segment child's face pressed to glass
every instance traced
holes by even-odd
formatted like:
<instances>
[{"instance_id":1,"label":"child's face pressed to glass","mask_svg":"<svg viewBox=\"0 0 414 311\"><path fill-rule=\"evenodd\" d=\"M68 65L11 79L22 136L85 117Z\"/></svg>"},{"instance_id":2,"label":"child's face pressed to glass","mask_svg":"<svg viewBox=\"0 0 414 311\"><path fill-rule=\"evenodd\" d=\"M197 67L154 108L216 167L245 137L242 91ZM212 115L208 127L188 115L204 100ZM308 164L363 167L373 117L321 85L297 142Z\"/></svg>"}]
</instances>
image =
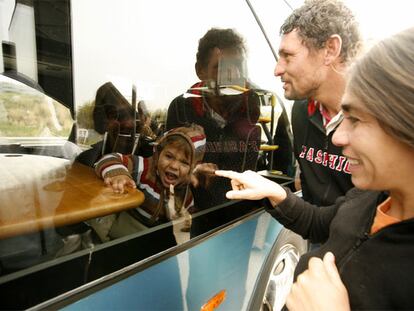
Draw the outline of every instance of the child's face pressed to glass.
<instances>
[{"instance_id":1,"label":"child's face pressed to glass","mask_svg":"<svg viewBox=\"0 0 414 311\"><path fill-rule=\"evenodd\" d=\"M164 187L169 188L170 184L175 185L183 183L188 183L189 179L190 169L190 159L181 148L173 145L166 145L162 150L159 156L158 164L157 165L159 176Z\"/></svg>"}]
</instances>

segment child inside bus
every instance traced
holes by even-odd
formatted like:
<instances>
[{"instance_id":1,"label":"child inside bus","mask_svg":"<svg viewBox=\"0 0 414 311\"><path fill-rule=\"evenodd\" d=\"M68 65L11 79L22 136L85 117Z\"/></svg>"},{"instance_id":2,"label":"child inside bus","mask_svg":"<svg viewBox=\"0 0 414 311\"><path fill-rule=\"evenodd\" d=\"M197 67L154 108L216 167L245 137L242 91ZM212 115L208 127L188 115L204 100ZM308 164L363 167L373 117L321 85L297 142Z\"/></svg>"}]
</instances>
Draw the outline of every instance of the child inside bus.
<instances>
[{"instance_id":1,"label":"child inside bus","mask_svg":"<svg viewBox=\"0 0 414 311\"><path fill-rule=\"evenodd\" d=\"M205 186L210 176L214 176L215 165L208 163L200 164L204 154L206 139L203 128L197 125L191 125L187 127L179 127L167 132L157 140L153 156L148 158L132 155L124 155L117 153L108 154L101 158L95 165L95 170L98 176L104 179L105 184L111 187L115 193L123 193L126 187L138 188L145 194L145 199L142 205L127 212L123 212L109 220L109 226L103 224L108 218L94 220L101 223L101 227L107 227L102 233L94 227L101 239L105 240L108 233L110 238L115 238L133 233L163 223L183 217L188 224L193 203L193 198L190 186Z\"/></svg>"}]
</instances>

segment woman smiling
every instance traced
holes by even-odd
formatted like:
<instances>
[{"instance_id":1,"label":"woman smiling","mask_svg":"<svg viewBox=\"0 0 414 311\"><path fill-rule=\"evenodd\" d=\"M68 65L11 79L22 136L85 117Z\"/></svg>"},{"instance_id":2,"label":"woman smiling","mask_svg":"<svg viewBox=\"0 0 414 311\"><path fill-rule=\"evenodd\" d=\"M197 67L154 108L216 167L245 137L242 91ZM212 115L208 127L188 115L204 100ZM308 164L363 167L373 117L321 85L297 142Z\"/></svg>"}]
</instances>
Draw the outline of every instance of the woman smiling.
<instances>
[{"instance_id":1,"label":"woman smiling","mask_svg":"<svg viewBox=\"0 0 414 311\"><path fill-rule=\"evenodd\" d=\"M294 195L288 190L250 171L242 173L217 170L216 175L232 178L233 190L226 195L234 199L258 199L267 198L271 205L267 210L282 224L315 243L322 242L321 247L308 253L301 258L295 273L295 282L286 303L290 310L414 309L414 266L412 262L414 255L414 102L414 28L410 28L378 43L353 66L342 102L342 108L345 117L333 137L333 143L343 148L343 153L349 160L349 168L355 188L350 190L345 196L338 199L334 205L320 208L309 204Z\"/></svg>"}]
</instances>

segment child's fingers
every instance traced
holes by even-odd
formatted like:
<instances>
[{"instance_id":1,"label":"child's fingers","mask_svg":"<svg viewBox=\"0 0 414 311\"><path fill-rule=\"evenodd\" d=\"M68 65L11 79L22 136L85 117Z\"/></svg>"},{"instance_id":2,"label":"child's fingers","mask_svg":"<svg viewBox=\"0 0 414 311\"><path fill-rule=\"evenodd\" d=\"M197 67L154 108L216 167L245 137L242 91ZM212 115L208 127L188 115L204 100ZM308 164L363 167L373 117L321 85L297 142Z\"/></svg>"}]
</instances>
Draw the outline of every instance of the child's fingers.
<instances>
[{"instance_id":1,"label":"child's fingers","mask_svg":"<svg viewBox=\"0 0 414 311\"><path fill-rule=\"evenodd\" d=\"M116 193L123 193L124 189L124 182L118 180L112 183L112 185L113 191Z\"/></svg>"},{"instance_id":2,"label":"child's fingers","mask_svg":"<svg viewBox=\"0 0 414 311\"><path fill-rule=\"evenodd\" d=\"M129 178L128 183L127 185L132 188L136 188L136 184L131 178L130 180Z\"/></svg>"},{"instance_id":3,"label":"child's fingers","mask_svg":"<svg viewBox=\"0 0 414 311\"><path fill-rule=\"evenodd\" d=\"M210 174L214 175L215 171L217 170L217 166L213 164L209 163L206 163L202 164L198 164L193 171L193 174L199 174L197 173L206 174Z\"/></svg>"},{"instance_id":4,"label":"child's fingers","mask_svg":"<svg viewBox=\"0 0 414 311\"><path fill-rule=\"evenodd\" d=\"M203 173L207 174L211 174L214 175L216 170L218 169L217 166L212 165L208 165L204 167L203 168Z\"/></svg>"}]
</instances>

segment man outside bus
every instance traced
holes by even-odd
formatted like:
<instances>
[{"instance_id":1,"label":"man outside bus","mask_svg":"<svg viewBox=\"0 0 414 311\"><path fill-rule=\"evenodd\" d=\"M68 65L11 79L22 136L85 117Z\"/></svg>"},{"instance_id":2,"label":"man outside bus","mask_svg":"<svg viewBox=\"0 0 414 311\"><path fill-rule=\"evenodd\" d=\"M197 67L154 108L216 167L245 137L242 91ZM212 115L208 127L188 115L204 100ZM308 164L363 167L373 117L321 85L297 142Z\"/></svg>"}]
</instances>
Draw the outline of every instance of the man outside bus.
<instances>
[{"instance_id":1,"label":"man outside bus","mask_svg":"<svg viewBox=\"0 0 414 311\"><path fill-rule=\"evenodd\" d=\"M342 120L342 115L340 109L341 98L344 92L346 71L350 63L359 51L361 44L361 37L358 29L358 25L352 13L342 2L334 0L311 0L292 12L281 27L282 40L279 49L279 59L274 72L275 76L280 77L283 83L284 94L287 99L295 100L292 111L292 127L294 138L294 148L295 156L299 164L301 185L304 199L316 205L327 205L331 204L353 186L351 180L348 168L348 161L342 155L342 149L333 145L331 139L336 128Z\"/></svg>"}]
</instances>

